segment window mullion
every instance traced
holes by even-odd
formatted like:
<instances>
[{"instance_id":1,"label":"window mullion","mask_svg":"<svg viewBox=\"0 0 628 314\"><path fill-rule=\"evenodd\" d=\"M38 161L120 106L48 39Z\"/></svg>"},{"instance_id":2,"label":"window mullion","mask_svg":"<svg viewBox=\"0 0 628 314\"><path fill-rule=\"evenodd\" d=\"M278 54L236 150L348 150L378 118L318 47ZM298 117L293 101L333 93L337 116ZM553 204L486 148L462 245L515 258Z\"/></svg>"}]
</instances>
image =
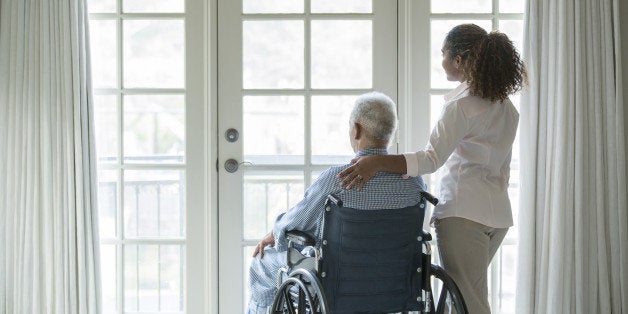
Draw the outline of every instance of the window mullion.
<instances>
[{"instance_id":1,"label":"window mullion","mask_svg":"<svg viewBox=\"0 0 628 314\"><path fill-rule=\"evenodd\" d=\"M304 148L304 186L305 188L309 187L311 183L312 157L312 126L311 128L312 116L311 85L311 11L310 0L305 0L304 3L305 7L304 30L304 85L305 89L304 128L304 141L305 139Z\"/></svg>"},{"instance_id":2,"label":"window mullion","mask_svg":"<svg viewBox=\"0 0 628 314\"><path fill-rule=\"evenodd\" d=\"M120 192L118 202L118 211L119 215L117 220L118 226L120 243L117 245L119 254L117 256L117 260L118 278L116 290L118 302L118 313L123 314L125 310L124 288L125 286L125 269L124 265L125 253L125 245L122 244L125 238L124 219L124 174L122 169L124 141L123 130L123 100L122 93L118 92L116 94L118 115L116 132L118 133L118 159L117 163L119 167L118 171L119 179L118 183ZM123 87L123 71L122 67L123 63L123 22L120 16L122 9L122 0L117 0L116 9L116 37L117 49L116 53L117 59L116 69L117 77L117 88L121 90Z\"/></svg>"}]
</instances>

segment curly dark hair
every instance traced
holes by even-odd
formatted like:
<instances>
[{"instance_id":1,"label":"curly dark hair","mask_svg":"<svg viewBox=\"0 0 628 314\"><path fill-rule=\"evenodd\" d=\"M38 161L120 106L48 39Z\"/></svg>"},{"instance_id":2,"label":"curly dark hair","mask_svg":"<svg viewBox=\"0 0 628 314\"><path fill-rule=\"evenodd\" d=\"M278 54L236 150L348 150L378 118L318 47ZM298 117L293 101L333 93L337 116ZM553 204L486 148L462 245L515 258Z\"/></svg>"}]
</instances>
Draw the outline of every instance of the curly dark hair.
<instances>
[{"instance_id":1,"label":"curly dark hair","mask_svg":"<svg viewBox=\"0 0 628 314\"><path fill-rule=\"evenodd\" d=\"M511 40L503 33L496 31L489 33L475 24L462 24L453 28L446 36L443 49L449 51L450 58L461 57L463 77L468 84L470 94L494 101L502 101L512 94L520 90L526 83L527 78L525 67L518 53Z\"/></svg>"}]
</instances>

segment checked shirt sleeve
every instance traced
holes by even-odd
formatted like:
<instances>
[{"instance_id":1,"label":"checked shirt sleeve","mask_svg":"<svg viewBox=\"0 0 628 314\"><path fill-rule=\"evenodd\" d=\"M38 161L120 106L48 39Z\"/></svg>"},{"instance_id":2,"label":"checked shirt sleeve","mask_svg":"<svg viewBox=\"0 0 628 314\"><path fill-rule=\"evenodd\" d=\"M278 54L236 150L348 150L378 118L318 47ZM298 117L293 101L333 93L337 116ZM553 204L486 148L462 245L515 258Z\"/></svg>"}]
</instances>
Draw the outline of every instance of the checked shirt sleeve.
<instances>
[{"instance_id":1,"label":"checked shirt sleeve","mask_svg":"<svg viewBox=\"0 0 628 314\"><path fill-rule=\"evenodd\" d=\"M275 248L279 251L287 250L287 241L285 233L291 230L297 230L304 231L314 238L321 222L324 209L324 204L326 199L329 194L341 190L339 186L339 181L335 175L340 171L334 171L332 167L320 175L320 176L306 191L303 199L295 206L277 217L273 230L273 234L275 239Z\"/></svg>"}]
</instances>

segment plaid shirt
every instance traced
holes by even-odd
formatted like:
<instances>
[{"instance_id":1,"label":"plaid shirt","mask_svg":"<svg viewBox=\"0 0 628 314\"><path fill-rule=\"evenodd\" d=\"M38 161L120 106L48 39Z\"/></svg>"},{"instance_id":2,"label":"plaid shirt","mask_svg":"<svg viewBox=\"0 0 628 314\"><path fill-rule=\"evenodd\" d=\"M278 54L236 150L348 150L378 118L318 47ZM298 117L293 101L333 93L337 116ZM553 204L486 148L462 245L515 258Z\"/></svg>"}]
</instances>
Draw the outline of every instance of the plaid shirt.
<instances>
[{"instance_id":1,"label":"plaid shirt","mask_svg":"<svg viewBox=\"0 0 628 314\"><path fill-rule=\"evenodd\" d=\"M322 232L321 228L324 210L324 204L329 194L336 194L343 202L343 206L363 210L403 208L409 206L416 205L420 199L419 191L424 190L425 186L420 176L404 179L398 174L380 172L368 181L362 190L358 191L354 188L347 190L339 186L340 180L336 175L351 164L341 166L334 166L323 172L315 182L306 190L304 198L296 206L279 216L276 220L273 230L275 241L275 248L279 251L286 250L287 242L285 231L296 230L303 231L320 240ZM365 149L358 152L356 157L387 154L387 149Z\"/></svg>"}]
</instances>

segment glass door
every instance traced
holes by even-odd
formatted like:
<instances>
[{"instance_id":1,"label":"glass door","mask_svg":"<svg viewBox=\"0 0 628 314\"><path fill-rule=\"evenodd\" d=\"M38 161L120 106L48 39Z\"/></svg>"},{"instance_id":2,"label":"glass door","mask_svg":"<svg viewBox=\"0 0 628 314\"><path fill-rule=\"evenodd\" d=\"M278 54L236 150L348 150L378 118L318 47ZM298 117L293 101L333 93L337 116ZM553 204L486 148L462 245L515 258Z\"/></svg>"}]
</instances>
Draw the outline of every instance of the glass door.
<instances>
[{"instance_id":1,"label":"glass door","mask_svg":"<svg viewBox=\"0 0 628 314\"><path fill-rule=\"evenodd\" d=\"M276 216L290 208L303 197L304 191L319 174L331 165L347 163L353 155L349 142L349 114L356 96L375 89L397 99L397 2L380 0L339 1L335 0L241 0L219 0L218 5L218 98L219 246L219 306L221 312L242 313L247 297L247 276L252 250L261 237L271 229Z\"/></svg>"}]
</instances>

